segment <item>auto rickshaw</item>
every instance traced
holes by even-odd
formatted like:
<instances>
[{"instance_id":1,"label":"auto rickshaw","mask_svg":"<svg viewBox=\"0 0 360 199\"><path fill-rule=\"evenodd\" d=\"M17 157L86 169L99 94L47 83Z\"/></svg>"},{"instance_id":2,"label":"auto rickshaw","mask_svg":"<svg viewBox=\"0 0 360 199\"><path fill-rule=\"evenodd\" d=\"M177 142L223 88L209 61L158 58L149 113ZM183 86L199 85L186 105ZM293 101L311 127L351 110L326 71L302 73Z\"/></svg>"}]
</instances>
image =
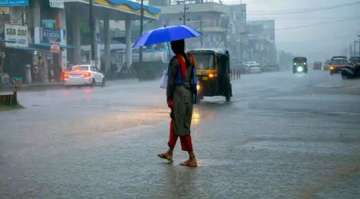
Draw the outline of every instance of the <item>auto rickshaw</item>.
<instances>
[{"instance_id":1,"label":"auto rickshaw","mask_svg":"<svg viewBox=\"0 0 360 199\"><path fill-rule=\"evenodd\" d=\"M224 50L208 49L198 49L196 50L192 50L188 53L192 54L195 60L196 73L198 80L197 88L198 94L198 103L205 96L224 96L227 102L229 102L232 96L232 88L230 80L230 59L228 51Z\"/></svg>"},{"instance_id":2,"label":"auto rickshaw","mask_svg":"<svg viewBox=\"0 0 360 199\"><path fill-rule=\"evenodd\" d=\"M295 57L293 60L293 65L292 69L293 73L307 73L308 71L307 58L305 57Z\"/></svg>"}]
</instances>

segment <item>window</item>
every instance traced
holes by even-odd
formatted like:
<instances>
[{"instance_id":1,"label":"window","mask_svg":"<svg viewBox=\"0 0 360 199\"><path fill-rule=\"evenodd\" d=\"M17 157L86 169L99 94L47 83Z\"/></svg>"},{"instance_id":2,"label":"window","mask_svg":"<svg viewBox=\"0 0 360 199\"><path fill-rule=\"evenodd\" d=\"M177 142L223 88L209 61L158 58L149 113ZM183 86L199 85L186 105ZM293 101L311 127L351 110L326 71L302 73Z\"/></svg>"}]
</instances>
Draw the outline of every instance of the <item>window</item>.
<instances>
[{"instance_id":1,"label":"window","mask_svg":"<svg viewBox=\"0 0 360 199\"><path fill-rule=\"evenodd\" d=\"M89 70L89 68L90 67L86 66L76 65L78 66L74 66L73 65L72 70Z\"/></svg>"},{"instance_id":2,"label":"window","mask_svg":"<svg viewBox=\"0 0 360 199\"><path fill-rule=\"evenodd\" d=\"M196 65L196 67L200 69L211 69L215 67L214 64L214 55L209 53L196 53L194 54Z\"/></svg>"}]
</instances>

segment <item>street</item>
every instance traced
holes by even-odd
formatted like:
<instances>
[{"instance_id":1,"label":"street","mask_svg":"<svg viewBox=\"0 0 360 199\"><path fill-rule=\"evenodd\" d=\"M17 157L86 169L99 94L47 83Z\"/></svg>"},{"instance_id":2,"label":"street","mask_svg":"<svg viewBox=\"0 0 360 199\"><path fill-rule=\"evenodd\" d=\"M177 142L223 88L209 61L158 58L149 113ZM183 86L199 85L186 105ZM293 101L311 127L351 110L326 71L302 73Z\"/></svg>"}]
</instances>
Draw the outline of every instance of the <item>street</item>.
<instances>
[{"instance_id":1,"label":"street","mask_svg":"<svg viewBox=\"0 0 360 199\"><path fill-rule=\"evenodd\" d=\"M0 112L0 198L199 198L302 198L351 199L360 198L360 81L342 80L339 75L330 76L326 71L311 71L306 75L294 75L289 71L268 73L243 75L240 80L232 81L234 95L231 103L226 103L223 97L206 98L201 104L195 106L193 117L192 133L195 151L199 161L199 167L194 169L182 167L178 164L187 158L186 154L180 150L179 143L175 151L173 164L168 164L157 157L158 153L164 152L167 148L169 113L165 99L165 90L159 88L159 81L146 81L126 80L110 81L106 87L77 87L43 90L23 91L19 92L19 101L26 108L13 111Z\"/></svg>"}]
</instances>

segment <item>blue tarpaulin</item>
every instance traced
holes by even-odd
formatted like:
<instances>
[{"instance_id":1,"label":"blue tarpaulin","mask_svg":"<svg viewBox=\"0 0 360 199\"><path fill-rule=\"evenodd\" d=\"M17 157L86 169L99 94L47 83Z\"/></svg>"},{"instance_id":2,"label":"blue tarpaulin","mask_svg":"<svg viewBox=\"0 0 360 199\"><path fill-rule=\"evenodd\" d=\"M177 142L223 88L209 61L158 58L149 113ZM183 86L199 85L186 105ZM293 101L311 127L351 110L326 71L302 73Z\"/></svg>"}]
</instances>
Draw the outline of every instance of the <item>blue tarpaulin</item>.
<instances>
[{"instance_id":1,"label":"blue tarpaulin","mask_svg":"<svg viewBox=\"0 0 360 199\"><path fill-rule=\"evenodd\" d=\"M29 0L0 0L0 7L8 7L23 6L29 6Z\"/></svg>"}]
</instances>

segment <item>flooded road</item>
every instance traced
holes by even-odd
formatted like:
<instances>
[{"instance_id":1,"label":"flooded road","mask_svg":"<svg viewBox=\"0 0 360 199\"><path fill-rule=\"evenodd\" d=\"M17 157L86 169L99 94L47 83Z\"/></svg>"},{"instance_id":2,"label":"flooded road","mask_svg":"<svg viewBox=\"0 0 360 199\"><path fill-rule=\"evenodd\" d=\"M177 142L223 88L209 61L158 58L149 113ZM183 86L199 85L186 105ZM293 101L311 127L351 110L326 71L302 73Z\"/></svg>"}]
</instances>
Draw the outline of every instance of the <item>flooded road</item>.
<instances>
[{"instance_id":1,"label":"flooded road","mask_svg":"<svg viewBox=\"0 0 360 199\"><path fill-rule=\"evenodd\" d=\"M193 115L193 140L196 153L199 159L200 167L195 169L184 168L178 165L186 157L179 146L175 152L174 163L170 165L157 158L156 154L166 150L168 134L169 112L165 102L165 91L159 88L159 81L141 82L130 80L109 82L106 88L75 87L62 89L20 92L19 100L25 108L10 112L0 112L0 190L1 198L268 198L360 198L360 81L342 81L339 76L330 76L325 72L311 72L307 75L294 75L289 72L242 75L240 80L233 81L233 98L231 103L226 103L223 97L206 98L201 104L196 106Z\"/></svg>"}]
</instances>

